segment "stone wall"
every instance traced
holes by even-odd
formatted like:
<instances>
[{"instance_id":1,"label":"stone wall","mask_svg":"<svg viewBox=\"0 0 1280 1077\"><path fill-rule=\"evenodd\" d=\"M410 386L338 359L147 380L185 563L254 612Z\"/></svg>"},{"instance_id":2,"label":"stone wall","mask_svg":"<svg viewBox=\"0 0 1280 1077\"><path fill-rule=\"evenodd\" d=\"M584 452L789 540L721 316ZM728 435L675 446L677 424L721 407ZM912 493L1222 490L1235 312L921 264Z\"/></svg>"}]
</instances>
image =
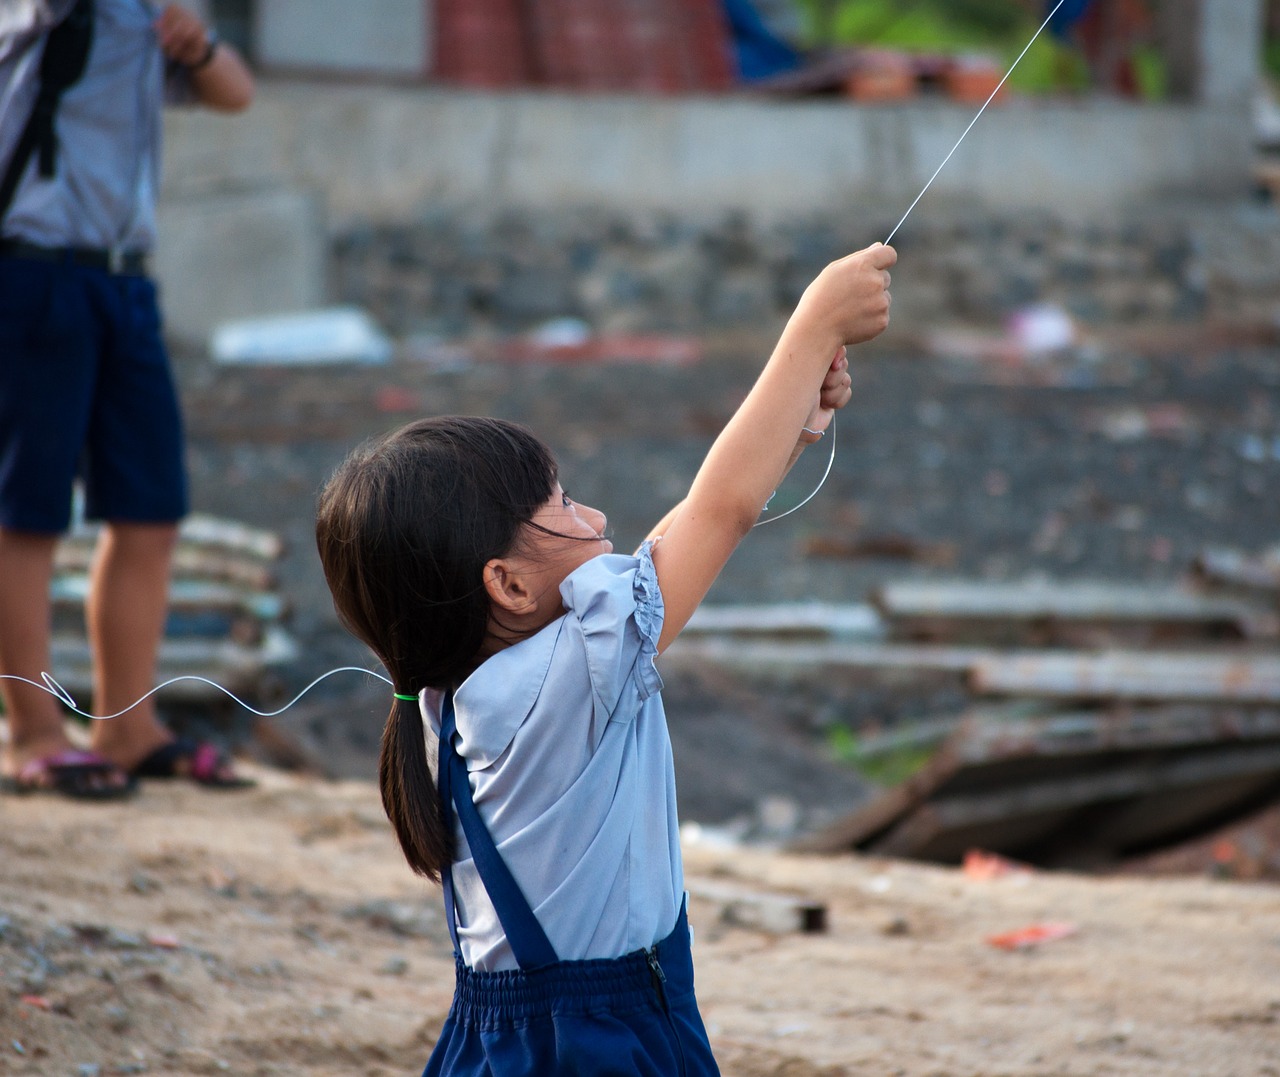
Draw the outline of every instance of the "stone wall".
<instances>
[{"instance_id":1,"label":"stone wall","mask_svg":"<svg viewBox=\"0 0 1280 1077\"><path fill-rule=\"evenodd\" d=\"M886 236L893 220L816 217L760 226L738 212L706 220L665 214L509 210L481 220L440 211L409 224L350 226L334 238L331 250L331 290L338 300L364 305L396 336L423 334L445 338L526 331L552 318L577 317L597 331L685 331L776 326L794 306L805 286L827 261ZM1208 319L1271 321L1280 298L1280 215L1269 204L1242 202L1230 207L1169 207L1120 220L1071 223L1045 214L919 216L911 219L894 240L902 258L895 274L895 316L914 324L993 322L1030 303L1057 304L1085 326Z\"/></svg>"}]
</instances>

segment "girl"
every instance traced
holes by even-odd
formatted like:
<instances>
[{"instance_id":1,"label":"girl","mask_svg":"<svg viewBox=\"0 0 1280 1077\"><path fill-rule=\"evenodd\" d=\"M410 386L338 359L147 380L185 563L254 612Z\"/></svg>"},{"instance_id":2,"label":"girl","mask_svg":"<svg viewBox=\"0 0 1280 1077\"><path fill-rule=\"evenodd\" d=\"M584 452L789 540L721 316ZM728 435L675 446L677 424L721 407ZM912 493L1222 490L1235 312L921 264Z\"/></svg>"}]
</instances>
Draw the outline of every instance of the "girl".
<instances>
[{"instance_id":1,"label":"girl","mask_svg":"<svg viewBox=\"0 0 1280 1077\"><path fill-rule=\"evenodd\" d=\"M878 244L829 265L807 289L758 381L713 445L686 498L661 520L634 556L613 555L602 512L574 502L562 490L550 452L525 429L499 420L452 417L422 420L354 452L321 491L317 543L339 618L377 654L394 681L394 702L383 736L379 778L383 801L410 867L442 885L458 973L454 1003L424 1074L704 1075L718 1073L695 1000L683 890L672 760L655 661L680 632L790 466L852 396L844 346L873 338L888 325L893 248Z\"/></svg>"}]
</instances>

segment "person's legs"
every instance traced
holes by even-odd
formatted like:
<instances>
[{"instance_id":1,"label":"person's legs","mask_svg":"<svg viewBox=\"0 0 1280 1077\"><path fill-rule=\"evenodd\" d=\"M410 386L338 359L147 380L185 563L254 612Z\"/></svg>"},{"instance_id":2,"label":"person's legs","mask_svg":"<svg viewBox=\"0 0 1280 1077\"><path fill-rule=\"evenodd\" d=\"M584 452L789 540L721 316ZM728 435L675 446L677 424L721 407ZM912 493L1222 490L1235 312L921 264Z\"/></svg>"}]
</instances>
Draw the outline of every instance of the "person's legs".
<instances>
[{"instance_id":1,"label":"person's legs","mask_svg":"<svg viewBox=\"0 0 1280 1077\"><path fill-rule=\"evenodd\" d=\"M171 558L177 532L175 524L136 524L114 523L104 528L93 563L86 611L86 625L94 659L94 714L120 716L93 723L92 744L96 751L129 770L158 747L174 739L158 718L153 696L142 700L155 686L156 661L165 623Z\"/></svg>"},{"instance_id":2,"label":"person's legs","mask_svg":"<svg viewBox=\"0 0 1280 1077\"><path fill-rule=\"evenodd\" d=\"M0 693L8 723L8 741L0 762L0 777L22 790L52 787L74 796L96 798L125 795L133 785L125 770L77 751L67 734L60 702L40 685L40 674L51 671L51 612L50 591L56 535L0 528L0 674L21 677L23 681L0 679Z\"/></svg>"},{"instance_id":3,"label":"person's legs","mask_svg":"<svg viewBox=\"0 0 1280 1077\"><path fill-rule=\"evenodd\" d=\"M39 683L41 673L51 671L50 638L51 609L50 592L56 536L0 528L0 674L21 677ZM46 690L16 680L0 680L0 695L9 724L9 740L2 769L6 773L14 773L32 760L72 748L63 725L63 716L57 700Z\"/></svg>"}]
</instances>

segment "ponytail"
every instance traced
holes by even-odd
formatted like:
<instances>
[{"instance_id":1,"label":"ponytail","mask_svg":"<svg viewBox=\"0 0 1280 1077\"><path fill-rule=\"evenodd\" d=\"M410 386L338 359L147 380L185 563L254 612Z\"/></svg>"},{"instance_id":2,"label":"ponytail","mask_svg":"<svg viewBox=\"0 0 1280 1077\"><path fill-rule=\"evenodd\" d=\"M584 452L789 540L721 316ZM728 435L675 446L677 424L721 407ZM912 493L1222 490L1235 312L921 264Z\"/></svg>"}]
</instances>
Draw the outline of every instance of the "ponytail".
<instances>
[{"instance_id":1,"label":"ponytail","mask_svg":"<svg viewBox=\"0 0 1280 1077\"><path fill-rule=\"evenodd\" d=\"M420 420L354 450L324 485L317 504L316 545L339 621L377 656L400 694L427 688L442 690L462 682L476 666L489 629L492 606L482 580L486 564L493 558L506 556L556 485L556 465L550 450L522 426L494 419L448 416ZM417 873L436 881L451 862L453 823L443 814L428 761L417 698L395 699L383 733L379 765L379 785L384 806L409 865Z\"/></svg>"},{"instance_id":2,"label":"ponytail","mask_svg":"<svg viewBox=\"0 0 1280 1077\"><path fill-rule=\"evenodd\" d=\"M451 829L445 819L428 763L423 725L417 697L404 697L398 691L383 731L379 762L379 784L383 805L404 854L412 871L438 882L442 872L451 863L453 850Z\"/></svg>"}]
</instances>

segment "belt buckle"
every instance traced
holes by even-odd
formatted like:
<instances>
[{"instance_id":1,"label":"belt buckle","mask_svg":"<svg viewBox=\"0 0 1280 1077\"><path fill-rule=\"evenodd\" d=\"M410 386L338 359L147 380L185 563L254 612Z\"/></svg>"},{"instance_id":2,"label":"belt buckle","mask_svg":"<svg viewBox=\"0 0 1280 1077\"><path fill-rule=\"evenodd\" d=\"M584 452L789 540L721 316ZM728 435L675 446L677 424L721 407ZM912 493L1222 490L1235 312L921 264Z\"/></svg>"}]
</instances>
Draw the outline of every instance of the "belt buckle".
<instances>
[{"instance_id":1,"label":"belt buckle","mask_svg":"<svg viewBox=\"0 0 1280 1077\"><path fill-rule=\"evenodd\" d=\"M114 245L107 249L108 272L113 275L118 275L122 273L125 267L126 253L122 247L117 245Z\"/></svg>"}]
</instances>

